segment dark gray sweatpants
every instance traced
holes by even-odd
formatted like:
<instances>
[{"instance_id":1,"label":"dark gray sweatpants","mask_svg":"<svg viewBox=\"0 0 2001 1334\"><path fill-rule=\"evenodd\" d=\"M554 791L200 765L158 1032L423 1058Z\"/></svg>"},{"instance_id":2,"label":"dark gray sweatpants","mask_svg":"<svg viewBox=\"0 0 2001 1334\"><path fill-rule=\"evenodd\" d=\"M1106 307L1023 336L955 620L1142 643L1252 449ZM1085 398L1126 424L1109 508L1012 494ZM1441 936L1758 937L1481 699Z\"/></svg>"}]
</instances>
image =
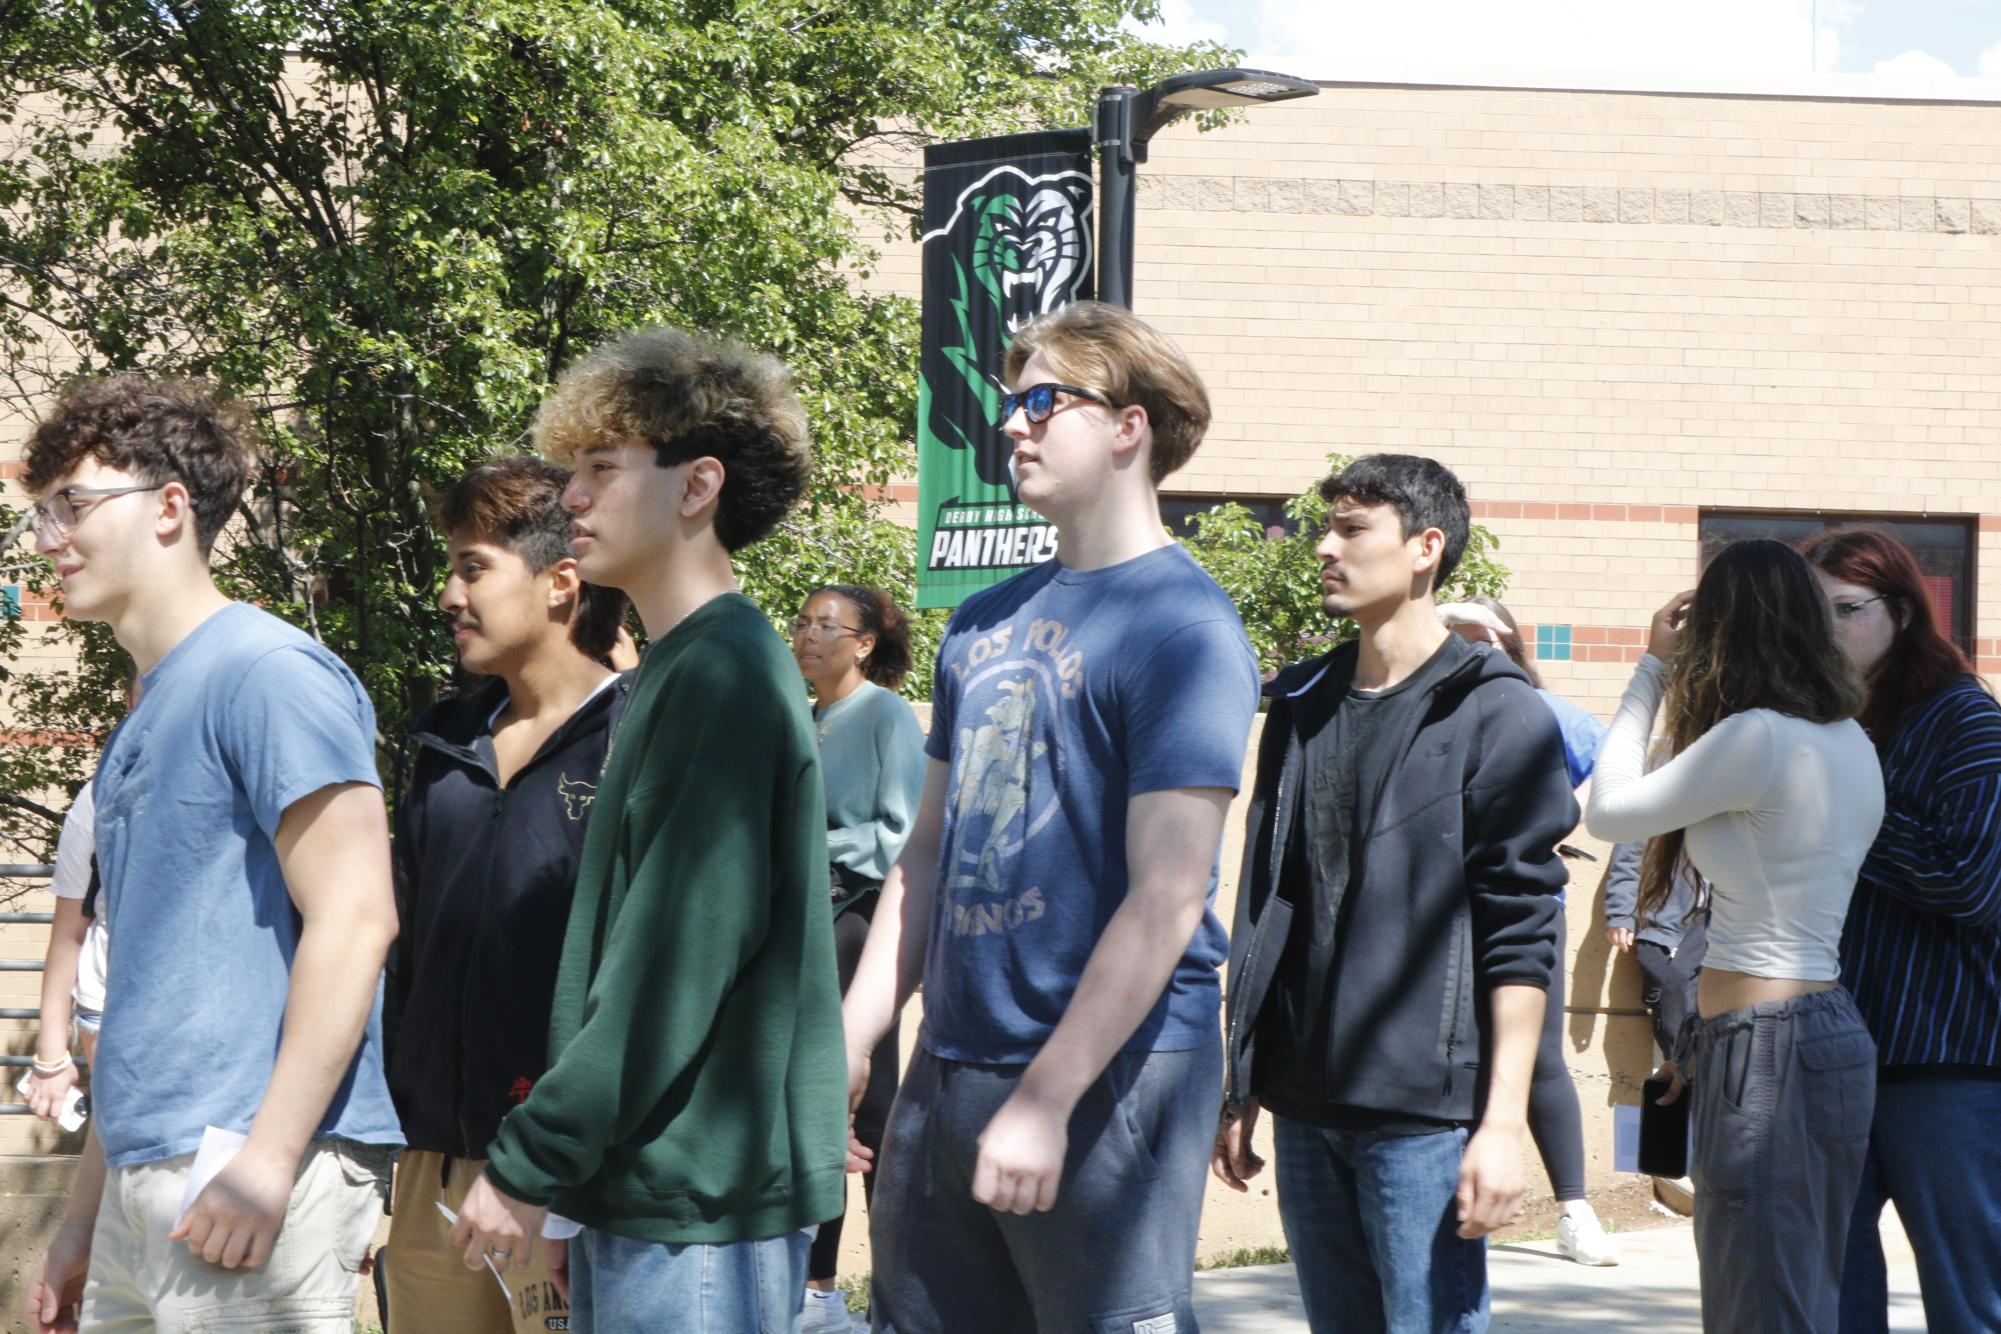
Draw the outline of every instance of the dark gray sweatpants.
<instances>
[{"instance_id":1,"label":"dark gray sweatpants","mask_svg":"<svg viewBox=\"0 0 2001 1334\"><path fill-rule=\"evenodd\" d=\"M1675 1053L1693 1080L1695 1226L1705 1330L1735 1334L1823 1334L1837 1327L1840 1288L1849 1221L1863 1170L1874 1106L1876 1049L1847 990L1838 987L1794 1000L1761 1004L1688 1023Z\"/></svg>"},{"instance_id":2,"label":"dark gray sweatpants","mask_svg":"<svg viewBox=\"0 0 2001 1334\"><path fill-rule=\"evenodd\" d=\"M1196 1334L1191 1288L1204 1185L1222 1087L1221 1042L1198 1051L1122 1053L1080 1102L1071 1119L1064 1172L1054 1209L1024 1216L997 1213L972 1198L979 1134L1014 1090L1026 1067L969 1064L938 1059L920 1046L902 1080L885 1132L871 1217L873 1330L878 1334L1072 1334Z\"/></svg>"}]
</instances>

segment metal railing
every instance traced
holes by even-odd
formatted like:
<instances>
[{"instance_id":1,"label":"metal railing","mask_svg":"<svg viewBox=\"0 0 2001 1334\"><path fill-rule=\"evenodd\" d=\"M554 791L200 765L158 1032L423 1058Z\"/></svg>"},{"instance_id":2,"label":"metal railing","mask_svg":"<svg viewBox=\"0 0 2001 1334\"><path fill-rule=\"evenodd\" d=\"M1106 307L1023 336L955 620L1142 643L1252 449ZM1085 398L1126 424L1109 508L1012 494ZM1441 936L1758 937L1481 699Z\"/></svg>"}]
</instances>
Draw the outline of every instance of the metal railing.
<instances>
[{"instance_id":1,"label":"metal railing","mask_svg":"<svg viewBox=\"0 0 2001 1334\"><path fill-rule=\"evenodd\" d=\"M45 864L0 864L0 879L48 879L53 877L53 866ZM53 922L51 913L0 912L0 925L11 924L46 925ZM43 960L0 960L0 972L41 972L44 967ZM0 1008L0 1020L23 1020L40 1018L40 1008ZM0 1068L30 1067L35 1058L31 1055L0 1055ZM31 1109L23 1102L0 1103L0 1115L32 1115ZM12 1094L14 1081L10 1078L5 1081L5 1092Z\"/></svg>"}]
</instances>

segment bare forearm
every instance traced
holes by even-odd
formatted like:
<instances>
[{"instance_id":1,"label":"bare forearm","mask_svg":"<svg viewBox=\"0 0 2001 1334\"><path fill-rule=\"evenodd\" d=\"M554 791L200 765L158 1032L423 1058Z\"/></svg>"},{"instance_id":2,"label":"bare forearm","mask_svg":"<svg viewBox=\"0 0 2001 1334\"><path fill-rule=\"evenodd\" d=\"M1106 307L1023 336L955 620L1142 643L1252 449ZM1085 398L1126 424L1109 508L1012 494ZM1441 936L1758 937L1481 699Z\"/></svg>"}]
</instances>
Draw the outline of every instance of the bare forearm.
<instances>
[{"instance_id":1,"label":"bare forearm","mask_svg":"<svg viewBox=\"0 0 2001 1334\"><path fill-rule=\"evenodd\" d=\"M87 1123L86 1143L78 1159L77 1169L72 1181L64 1223L90 1225L97 1216L107 1172L102 1146L96 1134L94 1120Z\"/></svg>"},{"instance_id":2,"label":"bare forearm","mask_svg":"<svg viewBox=\"0 0 2001 1334\"><path fill-rule=\"evenodd\" d=\"M59 1063L69 1051L69 1033L73 1006L72 995L78 971L79 948L76 942L58 936L52 938L45 960L40 1000L40 1028L35 1051L36 1058L46 1064Z\"/></svg>"},{"instance_id":3,"label":"bare forearm","mask_svg":"<svg viewBox=\"0 0 2001 1334\"><path fill-rule=\"evenodd\" d=\"M882 888L868 938L843 1005L844 1024L858 1050L871 1052L895 1021L922 978L935 885L935 860L920 866L912 865L909 851L892 869Z\"/></svg>"},{"instance_id":4,"label":"bare forearm","mask_svg":"<svg viewBox=\"0 0 2001 1334\"><path fill-rule=\"evenodd\" d=\"M1525 1124L1529 1091L1548 997L1542 989L1527 985L1503 985L1490 992L1494 1034L1488 1065L1487 1101L1481 1124L1519 1128Z\"/></svg>"},{"instance_id":5,"label":"bare forearm","mask_svg":"<svg viewBox=\"0 0 2001 1334\"><path fill-rule=\"evenodd\" d=\"M375 924L306 920L293 961L282 1033L272 1078L249 1132L251 1142L277 1153L302 1156L361 1045L392 933Z\"/></svg>"}]
</instances>

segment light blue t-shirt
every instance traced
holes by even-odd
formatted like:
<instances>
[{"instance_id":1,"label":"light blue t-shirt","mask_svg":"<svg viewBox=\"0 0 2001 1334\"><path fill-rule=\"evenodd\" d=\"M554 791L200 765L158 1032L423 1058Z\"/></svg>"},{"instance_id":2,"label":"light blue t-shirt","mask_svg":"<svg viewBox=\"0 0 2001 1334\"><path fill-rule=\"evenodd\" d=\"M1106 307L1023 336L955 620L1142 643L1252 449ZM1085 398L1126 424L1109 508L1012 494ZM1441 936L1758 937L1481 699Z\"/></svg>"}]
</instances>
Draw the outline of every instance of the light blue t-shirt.
<instances>
[{"instance_id":1,"label":"light blue t-shirt","mask_svg":"<svg viewBox=\"0 0 2001 1334\"><path fill-rule=\"evenodd\" d=\"M1577 787L1592 775L1598 750L1607 729L1594 715L1545 688L1539 688L1537 692L1556 717L1564 748L1567 770L1573 788Z\"/></svg>"},{"instance_id":2,"label":"light blue t-shirt","mask_svg":"<svg viewBox=\"0 0 2001 1334\"><path fill-rule=\"evenodd\" d=\"M1201 567L1177 545L1108 568L1079 572L1049 561L968 599L955 615L938 656L929 755L951 764L938 882L924 978L924 1044L935 1056L968 1062L1015 1063L1031 1060L1066 1011L1090 954L1127 892L1127 802L1136 795L1173 788L1238 788L1260 685L1255 658L1233 604ZM1209 908L1159 1002L1124 1046L1129 1051L1198 1049L1218 1039L1220 990L1217 970L1226 959L1227 937L1213 910L1216 871L1211 858Z\"/></svg>"},{"instance_id":3,"label":"light blue t-shirt","mask_svg":"<svg viewBox=\"0 0 2001 1334\"><path fill-rule=\"evenodd\" d=\"M296 801L330 785L355 781L376 785L373 710L357 679L337 657L291 626L248 604L233 604L210 616L143 677L141 701L108 739L95 780L97 847L110 940L104 1014L92 1087L93 1113L109 1167L121 1169L194 1152L207 1125L245 1132L266 1094L277 1054L299 924L272 844L282 813ZM363 1044L316 1133L373 1144L403 1143L382 1070L379 985Z\"/></svg>"}]
</instances>

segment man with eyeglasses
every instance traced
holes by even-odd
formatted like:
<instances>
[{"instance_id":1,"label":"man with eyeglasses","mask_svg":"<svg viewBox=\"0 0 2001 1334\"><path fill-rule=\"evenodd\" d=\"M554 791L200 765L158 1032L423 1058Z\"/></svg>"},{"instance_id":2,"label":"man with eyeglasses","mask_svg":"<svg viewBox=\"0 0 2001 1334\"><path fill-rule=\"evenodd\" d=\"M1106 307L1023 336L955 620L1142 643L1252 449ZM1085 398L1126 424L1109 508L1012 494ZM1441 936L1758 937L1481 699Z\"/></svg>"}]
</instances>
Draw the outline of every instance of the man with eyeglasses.
<instances>
[{"instance_id":1,"label":"man with eyeglasses","mask_svg":"<svg viewBox=\"0 0 2001 1334\"><path fill-rule=\"evenodd\" d=\"M1218 975L1226 940L1211 907L1223 817L1240 779L1259 684L1255 660L1232 602L1162 527L1156 487L1196 450L1210 420L1206 391L1181 351L1124 309L1083 302L1026 326L1008 349L1006 419L1019 498L1058 527L1058 556L965 601L938 654L927 780L913 834L888 878L845 1010L851 1100L866 1090L871 1053L921 979L924 1028L886 1129L872 1216L874 1329L902 1333L1080 1329L1168 1334L1196 1329L1190 1294L1207 1153L1222 1070Z\"/></svg>"},{"instance_id":2,"label":"man with eyeglasses","mask_svg":"<svg viewBox=\"0 0 2001 1334\"><path fill-rule=\"evenodd\" d=\"M27 1317L34 1330L82 1327L352 1329L356 1272L378 1225L399 1130L382 1071L377 993L384 957L396 930L386 819L374 760L374 713L357 679L333 654L284 622L218 591L208 561L257 461L250 414L194 384L124 375L72 384L28 439L24 470L39 551L55 565L70 618L106 622L133 659L144 696L106 742L93 787L105 913L118 923L94 1074L92 1128L62 1224L29 1289ZM215 1153L221 1169L198 1191L192 1173L198 1148Z\"/></svg>"}]
</instances>

